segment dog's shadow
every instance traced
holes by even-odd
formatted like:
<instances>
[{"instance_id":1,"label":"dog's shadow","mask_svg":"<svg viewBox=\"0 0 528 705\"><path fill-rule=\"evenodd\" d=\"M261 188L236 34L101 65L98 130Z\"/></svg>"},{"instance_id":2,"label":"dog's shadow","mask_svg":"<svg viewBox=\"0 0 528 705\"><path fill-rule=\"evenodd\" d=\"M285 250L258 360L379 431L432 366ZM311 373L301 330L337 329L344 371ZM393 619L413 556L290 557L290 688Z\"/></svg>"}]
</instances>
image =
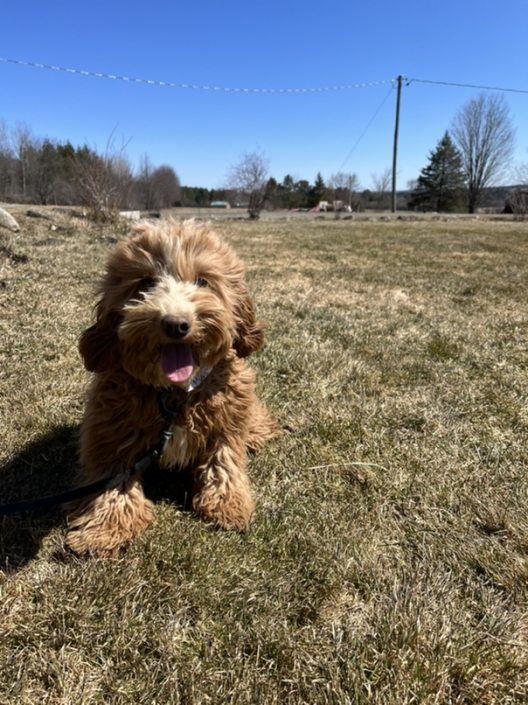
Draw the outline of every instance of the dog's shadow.
<instances>
[{"instance_id":1,"label":"dog's shadow","mask_svg":"<svg viewBox=\"0 0 528 705\"><path fill-rule=\"evenodd\" d=\"M193 479L192 474L189 468L184 468L168 470L154 466L147 471L144 476L143 481L144 492L146 497L155 503L166 502L173 504L186 511L191 509L191 500L193 484Z\"/></svg>"},{"instance_id":2,"label":"dog's shadow","mask_svg":"<svg viewBox=\"0 0 528 705\"><path fill-rule=\"evenodd\" d=\"M55 496L72 488L78 464L78 444L79 426L65 425L56 428L27 446L0 466L0 571L18 570L37 555L46 536L60 526L66 527L64 511L58 506L50 510L25 512L13 515L2 515L2 506L42 497ZM189 508L192 485L191 473L185 469L169 471L153 468L146 472L143 481L146 496L156 503L169 502L185 510Z\"/></svg>"},{"instance_id":3,"label":"dog's shadow","mask_svg":"<svg viewBox=\"0 0 528 705\"><path fill-rule=\"evenodd\" d=\"M77 464L77 452L78 426L65 425L56 428L27 446L0 466L0 506L61 493L71 488ZM0 571L18 569L22 567L38 553L45 537L54 529L64 523L64 516L59 507L53 509L5 516L0 507Z\"/></svg>"}]
</instances>

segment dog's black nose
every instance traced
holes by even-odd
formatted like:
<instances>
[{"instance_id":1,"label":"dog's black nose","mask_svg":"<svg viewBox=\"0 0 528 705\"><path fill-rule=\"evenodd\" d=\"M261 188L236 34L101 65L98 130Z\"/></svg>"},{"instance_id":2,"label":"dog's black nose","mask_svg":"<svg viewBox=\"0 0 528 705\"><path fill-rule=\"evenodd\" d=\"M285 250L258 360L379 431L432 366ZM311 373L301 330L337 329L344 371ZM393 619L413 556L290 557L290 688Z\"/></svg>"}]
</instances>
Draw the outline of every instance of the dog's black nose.
<instances>
[{"instance_id":1,"label":"dog's black nose","mask_svg":"<svg viewBox=\"0 0 528 705\"><path fill-rule=\"evenodd\" d=\"M181 340L190 332L190 323L189 319L183 316L165 315L161 321L161 327L164 334L168 337L175 340Z\"/></svg>"}]
</instances>

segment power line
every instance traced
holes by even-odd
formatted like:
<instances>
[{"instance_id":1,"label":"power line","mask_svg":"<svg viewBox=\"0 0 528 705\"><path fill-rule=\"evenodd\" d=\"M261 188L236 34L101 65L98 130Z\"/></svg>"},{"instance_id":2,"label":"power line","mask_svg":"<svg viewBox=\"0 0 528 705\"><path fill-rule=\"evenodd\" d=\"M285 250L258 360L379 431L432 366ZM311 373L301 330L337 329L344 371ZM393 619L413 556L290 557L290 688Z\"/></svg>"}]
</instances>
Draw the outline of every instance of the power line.
<instances>
[{"instance_id":1,"label":"power line","mask_svg":"<svg viewBox=\"0 0 528 705\"><path fill-rule=\"evenodd\" d=\"M108 79L170 88L225 92L281 94L326 92L357 89L392 83L394 79L390 79L366 83L336 86L305 88L245 88L210 86L173 83L162 81L128 77L82 70L66 68L55 66L0 57L0 62L35 68L50 70L104 79Z\"/></svg>"},{"instance_id":2,"label":"power line","mask_svg":"<svg viewBox=\"0 0 528 705\"><path fill-rule=\"evenodd\" d=\"M391 83L395 84L398 79L386 79L378 81L338 86L330 86L299 88L250 88L211 86L177 83L130 77L62 67L1 57L0 62L29 67L98 78L150 85L161 87L210 91L252 93L307 93L341 91L357 89ZM428 79L410 78L405 85L409 86L413 82L477 89L519 93L528 95L528 89L520 89L508 87L492 86L432 80Z\"/></svg>"},{"instance_id":3,"label":"power line","mask_svg":"<svg viewBox=\"0 0 528 705\"><path fill-rule=\"evenodd\" d=\"M341 175L346 164L368 130L383 106L391 93L393 88L392 84L391 86L381 102L368 122L366 126L356 141L341 165L336 173ZM329 185L325 190L321 196L321 200L324 200L331 189Z\"/></svg>"},{"instance_id":4,"label":"power line","mask_svg":"<svg viewBox=\"0 0 528 705\"><path fill-rule=\"evenodd\" d=\"M377 108L364 129L349 152L345 159L339 168L337 173L341 173L346 164L357 147L365 135L378 114L383 106L387 100L393 89L392 85L389 90Z\"/></svg>"},{"instance_id":5,"label":"power line","mask_svg":"<svg viewBox=\"0 0 528 705\"><path fill-rule=\"evenodd\" d=\"M517 93L528 94L528 90L504 87L497 87L481 85L467 84L451 82L427 80L428 79L420 79L412 78L408 80L406 85L409 86L413 82L427 83L431 84L449 86L460 87L484 90L489 90L507 92L513 92Z\"/></svg>"}]
</instances>

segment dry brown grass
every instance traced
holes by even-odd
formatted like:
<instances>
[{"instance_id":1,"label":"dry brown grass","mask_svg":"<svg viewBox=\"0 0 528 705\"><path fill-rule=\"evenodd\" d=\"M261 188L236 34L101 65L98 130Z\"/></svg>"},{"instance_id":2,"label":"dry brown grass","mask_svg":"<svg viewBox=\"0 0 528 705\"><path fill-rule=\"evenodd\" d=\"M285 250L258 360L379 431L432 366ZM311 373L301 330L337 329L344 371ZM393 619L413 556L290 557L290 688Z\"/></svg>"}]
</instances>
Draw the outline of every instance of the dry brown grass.
<instances>
[{"instance_id":1,"label":"dry brown grass","mask_svg":"<svg viewBox=\"0 0 528 705\"><path fill-rule=\"evenodd\" d=\"M268 322L267 345L253 360L259 376L259 393L291 431L251 460L250 471L258 511L249 534L216 533L167 500L156 504L157 523L117 561L78 560L63 551L64 524L60 512L0 519L0 663L0 703L267 703L472 703L476 705L522 703L528 699L527 349L528 224L470 220L429 222L277 221L219 221L218 227L245 260L259 315ZM0 243L0 445L1 502L57 491L68 485L86 378L76 351L76 339L91 317L92 285L101 270L105 246L122 232L98 230L55 214L63 229L49 232L49 223L17 215L23 230Z\"/></svg>"}]
</instances>

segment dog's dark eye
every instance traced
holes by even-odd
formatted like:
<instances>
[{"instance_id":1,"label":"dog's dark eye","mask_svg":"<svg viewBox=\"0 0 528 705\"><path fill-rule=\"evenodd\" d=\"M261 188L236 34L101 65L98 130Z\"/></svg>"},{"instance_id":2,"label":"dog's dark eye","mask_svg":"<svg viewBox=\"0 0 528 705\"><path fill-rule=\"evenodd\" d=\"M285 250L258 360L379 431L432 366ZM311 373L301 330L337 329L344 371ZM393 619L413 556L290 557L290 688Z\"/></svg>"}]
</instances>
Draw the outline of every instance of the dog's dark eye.
<instances>
[{"instance_id":1,"label":"dog's dark eye","mask_svg":"<svg viewBox=\"0 0 528 705\"><path fill-rule=\"evenodd\" d=\"M207 281L202 278L197 278L195 281L195 286L200 287L200 288L207 287L208 285Z\"/></svg>"},{"instance_id":2,"label":"dog's dark eye","mask_svg":"<svg viewBox=\"0 0 528 705\"><path fill-rule=\"evenodd\" d=\"M139 286L139 290L144 292L150 290L155 287L157 283L156 279L152 278L145 278L140 281Z\"/></svg>"}]
</instances>

